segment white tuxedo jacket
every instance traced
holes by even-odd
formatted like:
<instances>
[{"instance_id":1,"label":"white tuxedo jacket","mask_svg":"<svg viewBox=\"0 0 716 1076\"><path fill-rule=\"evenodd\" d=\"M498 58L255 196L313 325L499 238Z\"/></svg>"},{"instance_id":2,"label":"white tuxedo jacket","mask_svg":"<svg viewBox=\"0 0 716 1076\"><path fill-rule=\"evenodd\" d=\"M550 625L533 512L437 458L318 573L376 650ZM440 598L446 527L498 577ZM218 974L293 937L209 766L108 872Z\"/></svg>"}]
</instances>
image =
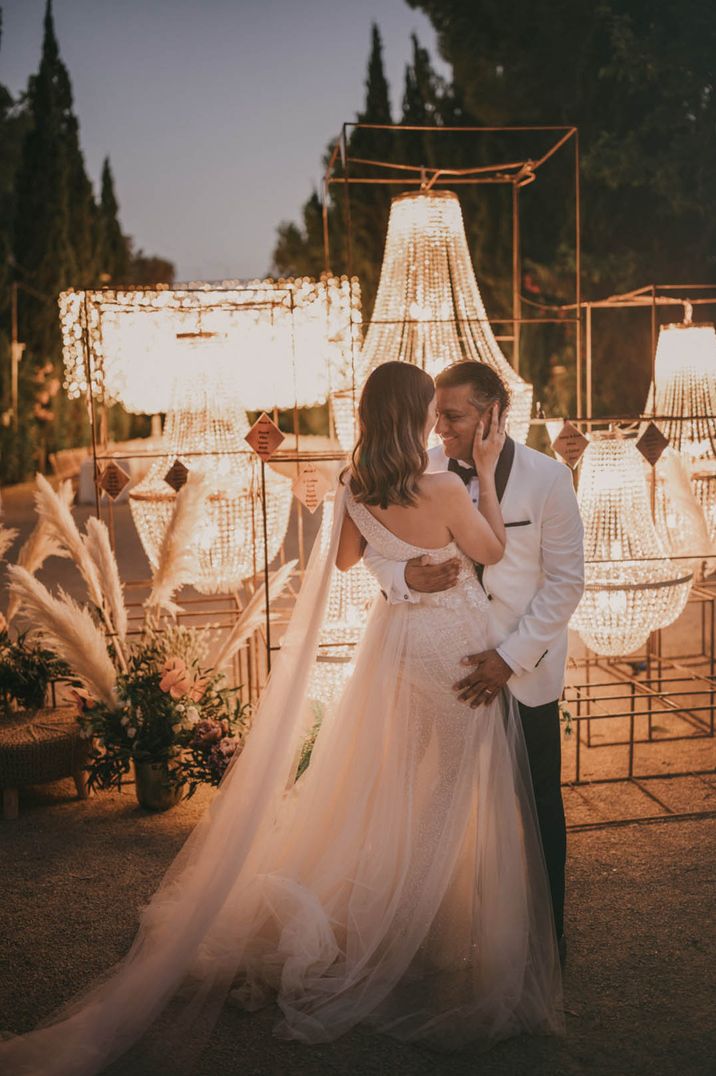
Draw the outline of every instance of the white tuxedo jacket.
<instances>
[{"instance_id":1,"label":"white tuxedo jacket","mask_svg":"<svg viewBox=\"0 0 716 1076\"><path fill-rule=\"evenodd\" d=\"M491 602L489 622L489 644L498 650L514 671L508 686L517 700L529 706L541 705L559 698L563 688L568 645L568 622L582 595L584 584L583 528L569 467L542 453L515 442L513 459L500 500L507 533L506 553L498 563L484 567L482 584ZM363 558L390 602L419 601L421 596L405 586L404 565L384 559L368 545ZM448 461L441 445L430 450L429 471L446 470ZM473 480L470 491L476 503L478 495L477 480Z\"/></svg>"}]
</instances>

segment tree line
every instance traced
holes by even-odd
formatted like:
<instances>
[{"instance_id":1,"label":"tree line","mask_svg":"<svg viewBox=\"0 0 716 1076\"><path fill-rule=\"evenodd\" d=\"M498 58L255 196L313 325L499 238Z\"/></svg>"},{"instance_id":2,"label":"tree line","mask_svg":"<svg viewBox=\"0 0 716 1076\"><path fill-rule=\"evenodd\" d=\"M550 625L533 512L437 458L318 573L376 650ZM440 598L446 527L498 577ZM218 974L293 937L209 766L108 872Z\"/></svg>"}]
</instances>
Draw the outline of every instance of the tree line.
<instances>
[{"instance_id":1,"label":"tree line","mask_svg":"<svg viewBox=\"0 0 716 1076\"><path fill-rule=\"evenodd\" d=\"M431 18L441 54L453 69L450 82L437 77L428 54L414 37L399 110L391 111L379 30L373 27L364 106L356 118L367 123L401 123L432 126L576 125L580 134L582 205L582 281L584 298L596 299L649 284L709 283L716 280L716 215L712 209L716 154L716 22L710 0L686 0L678 6L656 5L650 0L428 0L406 0ZM523 238L522 289L527 314L574 301L574 205L570 159L556 155L520 197ZM595 414L619 414L641 410L649 382L649 318L644 312L594 315ZM490 317L510 317L511 211L508 188L458 188L472 256ZM356 128L347 143L350 156L401 162L458 167L505 159L506 145L501 135L456 136L451 143L429 132L409 138ZM526 328L522 333L521 366L549 413L574 414L574 333L559 325ZM350 188L352 265L362 281L368 313L377 287L391 188L355 185ZM321 199L315 190L304 206L301 222L280 224L274 254L274 271L316 274L323 266ZM332 269L346 271L346 225L339 188L328 193Z\"/></svg>"},{"instance_id":2,"label":"tree line","mask_svg":"<svg viewBox=\"0 0 716 1076\"><path fill-rule=\"evenodd\" d=\"M69 73L61 58L53 21L52 2L47 0L41 57L37 72L30 77L27 91L15 100L5 86L0 87L0 483L25 480L36 467L44 468L48 453L87 442L88 430L83 401L69 401L60 390L63 375L57 294L68 287L91 287L105 284L173 282L174 266L163 258L145 255L122 230L110 159L104 159L98 198L86 171ZM14 291L16 296L17 338L26 345L18 371L18 415L11 415L11 348ZM115 414L115 433L120 436L133 432L129 415ZM0 48L2 44L2 14L0 10Z\"/></svg>"}]
</instances>

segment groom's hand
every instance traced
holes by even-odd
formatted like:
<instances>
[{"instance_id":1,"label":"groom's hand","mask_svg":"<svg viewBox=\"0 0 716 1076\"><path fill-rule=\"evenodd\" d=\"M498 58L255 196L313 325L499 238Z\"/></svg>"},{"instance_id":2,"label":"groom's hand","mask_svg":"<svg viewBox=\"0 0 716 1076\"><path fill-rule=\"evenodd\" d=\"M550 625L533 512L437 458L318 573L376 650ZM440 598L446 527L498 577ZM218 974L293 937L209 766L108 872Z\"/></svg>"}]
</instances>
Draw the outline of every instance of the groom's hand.
<instances>
[{"instance_id":1,"label":"groom's hand","mask_svg":"<svg viewBox=\"0 0 716 1076\"><path fill-rule=\"evenodd\" d=\"M491 701L506 684L514 672L495 649L468 656L462 659L462 664L474 666L474 671L453 686L460 700L469 703L472 709Z\"/></svg>"},{"instance_id":2,"label":"groom's hand","mask_svg":"<svg viewBox=\"0 0 716 1076\"><path fill-rule=\"evenodd\" d=\"M411 589L423 593L429 593L443 591L451 588L456 585L460 566L460 562L456 557L437 564L432 564L427 556L421 556L408 560L405 571L405 583Z\"/></svg>"}]
</instances>

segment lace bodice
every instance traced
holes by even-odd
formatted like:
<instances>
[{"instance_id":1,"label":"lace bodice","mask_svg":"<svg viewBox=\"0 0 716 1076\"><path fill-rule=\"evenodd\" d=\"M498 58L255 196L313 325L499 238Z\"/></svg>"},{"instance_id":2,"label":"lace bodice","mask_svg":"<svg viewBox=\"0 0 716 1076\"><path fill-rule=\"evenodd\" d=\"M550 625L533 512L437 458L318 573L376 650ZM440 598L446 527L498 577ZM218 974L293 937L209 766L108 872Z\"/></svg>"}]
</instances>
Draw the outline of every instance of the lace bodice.
<instances>
[{"instance_id":1,"label":"lace bodice","mask_svg":"<svg viewBox=\"0 0 716 1076\"><path fill-rule=\"evenodd\" d=\"M374 517L366 506L357 502L348 486L346 490L346 509L368 543L382 556L389 560L403 562L416 557L428 555L433 563L439 563L454 557L459 558L460 566L456 585L449 590L430 594L422 594L420 604L424 607L453 606L467 602L486 612L489 607L487 597L476 576L474 564L462 551L454 540L439 548L420 547L401 539Z\"/></svg>"}]
</instances>

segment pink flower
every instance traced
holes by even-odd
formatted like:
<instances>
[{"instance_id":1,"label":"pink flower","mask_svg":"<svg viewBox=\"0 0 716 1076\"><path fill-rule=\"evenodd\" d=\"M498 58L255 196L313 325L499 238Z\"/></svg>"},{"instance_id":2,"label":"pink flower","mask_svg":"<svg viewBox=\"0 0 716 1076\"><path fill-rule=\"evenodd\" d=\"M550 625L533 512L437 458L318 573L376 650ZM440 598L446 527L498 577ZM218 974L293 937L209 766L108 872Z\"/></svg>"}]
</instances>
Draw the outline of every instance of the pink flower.
<instances>
[{"instance_id":1,"label":"pink flower","mask_svg":"<svg viewBox=\"0 0 716 1076\"><path fill-rule=\"evenodd\" d=\"M189 698L193 702L199 702L203 696L208 682L207 678L195 678L188 691Z\"/></svg>"},{"instance_id":2,"label":"pink flower","mask_svg":"<svg viewBox=\"0 0 716 1076\"><path fill-rule=\"evenodd\" d=\"M172 698L178 699L187 694L192 685L185 662L180 658L174 657L168 660L162 668L163 675L160 681L160 689L170 694Z\"/></svg>"},{"instance_id":3,"label":"pink flower","mask_svg":"<svg viewBox=\"0 0 716 1076\"><path fill-rule=\"evenodd\" d=\"M71 687L69 693L76 707L79 715L90 709L93 709L95 705L95 700L84 688L78 687Z\"/></svg>"}]
</instances>

